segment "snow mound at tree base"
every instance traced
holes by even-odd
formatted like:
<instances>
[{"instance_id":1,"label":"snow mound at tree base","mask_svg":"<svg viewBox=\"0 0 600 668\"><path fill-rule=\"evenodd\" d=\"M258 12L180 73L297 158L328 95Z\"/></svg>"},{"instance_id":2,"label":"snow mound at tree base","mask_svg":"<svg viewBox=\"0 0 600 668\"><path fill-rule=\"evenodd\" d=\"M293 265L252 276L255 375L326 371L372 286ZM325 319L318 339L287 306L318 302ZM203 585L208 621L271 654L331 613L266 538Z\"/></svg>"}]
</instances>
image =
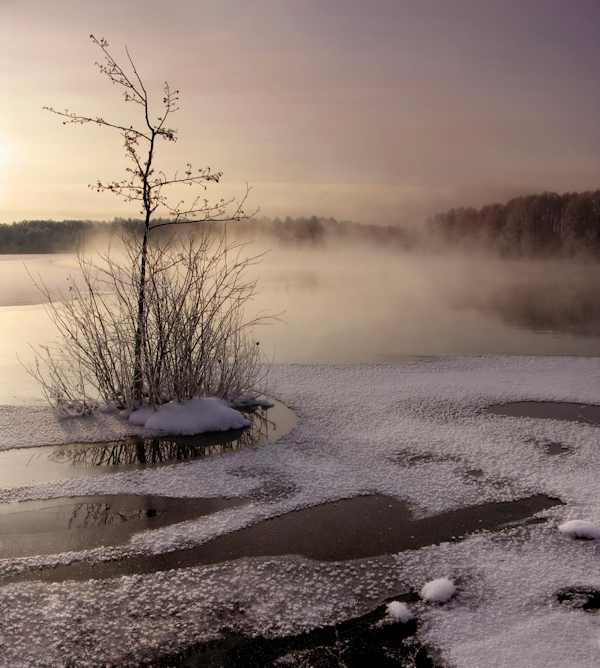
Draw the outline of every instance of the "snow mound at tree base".
<instances>
[{"instance_id":1,"label":"snow mound at tree base","mask_svg":"<svg viewBox=\"0 0 600 668\"><path fill-rule=\"evenodd\" d=\"M171 402L160 407L154 411L149 408L142 408L133 412L129 417L129 421L134 424L158 431L166 432L171 434L194 435L210 431L226 431L232 429L240 429L250 426L250 421L245 418L241 412L230 407L226 401L215 398L194 398L181 403Z\"/></svg>"}]
</instances>

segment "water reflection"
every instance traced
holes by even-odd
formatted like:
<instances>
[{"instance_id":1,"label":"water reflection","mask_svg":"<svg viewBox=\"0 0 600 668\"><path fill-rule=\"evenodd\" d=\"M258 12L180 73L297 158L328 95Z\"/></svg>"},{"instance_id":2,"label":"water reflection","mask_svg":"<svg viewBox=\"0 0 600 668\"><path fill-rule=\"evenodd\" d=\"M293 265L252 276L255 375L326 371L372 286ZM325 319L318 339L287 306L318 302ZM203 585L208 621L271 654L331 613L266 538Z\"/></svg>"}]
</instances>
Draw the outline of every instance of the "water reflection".
<instances>
[{"instance_id":1,"label":"water reflection","mask_svg":"<svg viewBox=\"0 0 600 668\"><path fill-rule=\"evenodd\" d=\"M416 253L370 252L364 248L347 246L334 250L310 252L275 249L256 270L262 288L255 308L285 311L285 323L277 323L260 335L266 350L274 343L278 362L301 363L370 363L403 361L405 355L469 355L492 354L597 356L600 344L600 296L594 288L600 279L600 265L567 260L505 260L474 254L429 255Z\"/></svg>"},{"instance_id":2,"label":"water reflection","mask_svg":"<svg viewBox=\"0 0 600 668\"><path fill-rule=\"evenodd\" d=\"M584 263L573 260L525 261L507 260L467 254L440 255L381 251L373 252L358 246L315 250L274 249L259 265L249 268L248 278L259 281L260 288L248 317L263 311L285 313L283 320L259 331L261 348L278 363L383 363L405 362L410 355L558 355L597 356L600 348L600 294L595 288L600 280L600 263ZM57 335L42 307L37 306L0 306L0 319L5 327L0 333L0 402L19 404L24 396L40 398L40 389L19 364L15 352L26 363L33 360L30 344L45 344ZM0 276L0 304L31 304L40 298L35 288L13 303L11 283L4 287L1 276L18 276L16 259L6 263ZM39 271L43 280L52 288L61 286L60 278L40 261L28 266L35 276ZM42 258L46 265L53 256ZM257 253L267 249L255 247Z\"/></svg>"},{"instance_id":3,"label":"water reflection","mask_svg":"<svg viewBox=\"0 0 600 668\"><path fill-rule=\"evenodd\" d=\"M512 326L528 329L537 332L546 332L583 337L600 337L600 293L588 286L578 290L563 293L544 287L519 286L504 290L492 296L490 300L489 309L497 314L503 322Z\"/></svg>"},{"instance_id":4,"label":"water reflection","mask_svg":"<svg viewBox=\"0 0 600 668\"><path fill-rule=\"evenodd\" d=\"M158 516L166 511L165 503L153 502L151 497L125 497L85 497L9 504L0 508L0 535L7 536L45 534L61 531L85 529L147 519Z\"/></svg>"},{"instance_id":5,"label":"water reflection","mask_svg":"<svg viewBox=\"0 0 600 668\"><path fill-rule=\"evenodd\" d=\"M48 461L75 467L117 466L136 464L154 464L200 458L235 450L242 449L255 442L250 438L245 438L246 434L240 433L236 437L228 436L233 440L211 445L197 444L186 445L171 440L151 439L128 439L122 442L94 447L84 447L65 450L55 450L48 457Z\"/></svg>"},{"instance_id":6,"label":"water reflection","mask_svg":"<svg viewBox=\"0 0 600 668\"><path fill-rule=\"evenodd\" d=\"M100 546L115 546L127 543L133 534L146 530L154 529L189 520L248 503L248 499L235 499L215 498L210 499L161 497L126 495L95 496L21 502L0 505L0 558L10 558L42 554L52 554L70 551L88 550Z\"/></svg>"},{"instance_id":7,"label":"water reflection","mask_svg":"<svg viewBox=\"0 0 600 668\"><path fill-rule=\"evenodd\" d=\"M474 532L499 529L513 522L530 522L534 514L563 503L559 500L541 494L508 502L492 502L445 512L438 515L415 519L408 504L392 497L375 495L352 498L290 512L220 536L198 546L170 552L100 563L93 566L83 563L26 572L14 579L40 579L53 581L97 579L218 563L248 557L258 557L297 554L319 561L344 561L419 549L432 544L456 540Z\"/></svg>"},{"instance_id":8,"label":"water reflection","mask_svg":"<svg viewBox=\"0 0 600 668\"><path fill-rule=\"evenodd\" d=\"M298 420L296 414L280 402L273 401L274 407L261 409L247 414L252 426L245 429L206 433L195 436L163 436L151 438L131 437L121 441L98 444L76 444L7 450L0 453L0 486L24 485L62 479L155 467L219 455L271 442L292 430Z\"/></svg>"},{"instance_id":9,"label":"water reflection","mask_svg":"<svg viewBox=\"0 0 600 668\"><path fill-rule=\"evenodd\" d=\"M269 435L278 429L274 420L269 419L267 410L260 409L246 414L252 422L248 428L228 431L207 433L194 436L174 436L150 438L131 437L115 443L56 450L49 455L48 460L57 463L64 463L74 467L118 466L137 464L157 464L208 457L265 443L269 440Z\"/></svg>"},{"instance_id":10,"label":"water reflection","mask_svg":"<svg viewBox=\"0 0 600 668\"><path fill-rule=\"evenodd\" d=\"M71 509L67 524L68 529L79 529L102 526L130 521L134 521L156 517L163 512L152 508L144 509L130 509L114 510L109 503L89 503L85 503L75 504Z\"/></svg>"}]
</instances>

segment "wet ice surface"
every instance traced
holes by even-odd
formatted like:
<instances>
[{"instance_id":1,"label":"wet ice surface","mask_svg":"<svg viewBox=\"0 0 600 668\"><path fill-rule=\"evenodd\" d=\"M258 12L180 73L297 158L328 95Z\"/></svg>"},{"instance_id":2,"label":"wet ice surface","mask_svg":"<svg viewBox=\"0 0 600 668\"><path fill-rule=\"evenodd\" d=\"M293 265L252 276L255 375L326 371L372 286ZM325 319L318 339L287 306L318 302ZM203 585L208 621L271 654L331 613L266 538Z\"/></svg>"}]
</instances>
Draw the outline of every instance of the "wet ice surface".
<instances>
[{"instance_id":1,"label":"wet ice surface","mask_svg":"<svg viewBox=\"0 0 600 668\"><path fill-rule=\"evenodd\" d=\"M595 612L559 600L560 593L600 590L600 541L575 540L558 532L558 526L572 519L600 523L600 500L596 491L600 458L600 429L587 423L496 416L485 413L486 406L517 401L600 402L600 361L595 358L489 358L430 358L411 365L355 366L274 366L271 376L272 393L301 415L296 429L271 444L209 459L156 469L7 488L2 493L4 502L117 493L180 497L250 497L254 502L193 520L135 535L126 546L2 561L0 572L5 577L37 567L158 554L206 543L211 539L300 508L368 494L386 495L407 503L417 519L467 507L543 494L565 502L541 512L538 523L519 523L495 533L481 532L459 540L378 557L324 563L297 555L253 557L204 566L100 580L54 583L39 581L9 582L0 588L2 661L5 666L39 666L41 656L48 666L113 664L134 665L219 636L220 629L270 638L294 634L357 617L394 598L420 589L429 581L448 577L456 586L456 594L447 604L416 602L410 606L418 621L420 639L440 652L441 661L458 668L527 666L597 666L600 656L600 633ZM73 432L83 432L81 423L56 423L48 409L12 406L3 431L3 444L38 442L48 433L55 442L73 442ZM119 430L110 416L99 416L86 423L92 431ZM569 454L547 456L546 443L561 443Z\"/></svg>"},{"instance_id":2,"label":"wet ice surface","mask_svg":"<svg viewBox=\"0 0 600 668\"><path fill-rule=\"evenodd\" d=\"M532 518L535 514L559 504L558 500L541 495L510 501L486 503L415 520L406 503L381 495L369 495L327 503L291 512L221 536L196 547L163 553L95 564L80 563L24 572L16 579L42 579L47 581L82 580L150 573L158 571L224 562L245 557L282 556L294 553L317 561L344 561L414 550L440 542L462 539L467 534L485 530L496 530L510 524ZM96 546L104 539L96 529L92 535L70 536L72 549ZM241 504L238 499L200 500L213 503L215 513L218 509ZM125 530L109 532L120 540L124 534L142 530L128 524ZM194 503L188 508L181 502L182 520L194 515ZM94 505L94 513L99 513L101 522L106 518L102 501ZM145 521L156 525L141 528L156 528L160 521L153 517ZM20 555L11 543L8 553L12 556ZM42 538L43 554L52 554ZM209 514L201 505L197 515ZM32 541L20 539L26 549ZM167 510L174 500L170 499L164 505ZM67 542L63 533L56 538ZM165 524L173 523L173 513ZM4 518L0 515L0 532Z\"/></svg>"},{"instance_id":3,"label":"wet ice surface","mask_svg":"<svg viewBox=\"0 0 600 668\"><path fill-rule=\"evenodd\" d=\"M0 536L4 537L0 545L0 559L15 557L59 553L127 543L133 534L208 515L247 503L247 499L204 499L157 497L134 495L104 496L97 496L3 504L0 508Z\"/></svg>"},{"instance_id":4,"label":"wet ice surface","mask_svg":"<svg viewBox=\"0 0 600 668\"><path fill-rule=\"evenodd\" d=\"M546 419L563 420L581 422L588 422L600 424L600 406L576 403L564 402L550 402L546 401L532 402L522 401L524 402L513 402L506 404L491 406L487 408L488 412L499 415L518 417L525 417L539 419Z\"/></svg>"},{"instance_id":5,"label":"wet ice surface","mask_svg":"<svg viewBox=\"0 0 600 668\"><path fill-rule=\"evenodd\" d=\"M278 438L293 429L297 421L296 414L280 402L273 401L273 406L266 409L261 408L245 413L252 425L245 429L234 429L223 432L208 432L193 436L172 435L152 436L130 436L111 443L74 443L63 445L17 448L0 451L0 488L8 486L25 485L56 480L159 467L180 462L220 455L224 453L261 445ZM133 429L126 421L116 418L116 423L122 430ZM48 430L43 429L35 437L32 433L29 445L35 444L34 438L43 439ZM8 415L18 414L14 408ZM85 427L86 417L79 426ZM61 426L70 426L66 420Z\"/></svg>"}]
</instances>

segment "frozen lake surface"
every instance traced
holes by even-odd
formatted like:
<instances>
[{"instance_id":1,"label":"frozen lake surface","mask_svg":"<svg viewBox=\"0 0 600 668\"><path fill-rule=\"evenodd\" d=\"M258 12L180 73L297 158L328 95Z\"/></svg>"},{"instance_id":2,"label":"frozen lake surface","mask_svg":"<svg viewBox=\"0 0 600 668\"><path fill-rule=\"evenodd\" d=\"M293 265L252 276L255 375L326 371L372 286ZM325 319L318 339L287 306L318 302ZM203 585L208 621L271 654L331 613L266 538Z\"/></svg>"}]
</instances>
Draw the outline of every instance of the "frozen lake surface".
<instances>
[{"instance_id":1,"label":"frozen lake surface","mask_svg":"<svg viewBox=\"0 0 600 668\"><path fill-rule=\"evenodd\" d=\"M270 639L341 624L379 608L394 597L406 602L415 618L419 641L436 650L442 662L457 668L597 666L600 659L600 635L593 605L580 604L584 591L589 601L600 591L600 545L598 540L576 540L557 527L572 519L600 524L597 471L600 470L600 429L591 423L499 416L486 411L495 404L530 401L600 404L600 359L597 357L427 356L430 340L415 324L420 306L409 312L404 302L397 319L421 332L423 348L409 347L398 328L399 354L423 355L398 364L275 364L269 382L273 396L295 410L300 418L296 428L270 444L168 467L17 485L9 481L0 492L4 504L63 498L130 494L151 497L251 500L195 519L136 533L126 543L0 561L0 666L134 665L219 637L221 633L259 634ZM278 556L252 556L215 564L98 580L55 582L10 580L42 569L169 555L290 512L366 495L391 497L409 509L416 521L458 510L541 495L562 501L535 514L535 523L519 521L461 538L379 556L322 561L291 553ZM4 387L0 406L0 448L24 447L118 439L132 433L148 434L115 416L102 414L79 420L58 421L30 383L11 382ZM356 323L354 330L340 310L340 331L348 331L348 349L340 345L340 356L362 349L365 357L354 361L372 362L370 343L391 340L393 329L380 301L372 315L383 319ZM3 360L5 370L9 346L27 350L24 340L43 339L39 307L9 305L16 318L3 320ZM332 332L320 338L317 319L324 317L306 301L290 299L290 291L284 301L311 319L281 361L305 362ZM545 351L541 343L556 339L562 346L570 337L504 324L521 346L527 339L531 354ZM445 603L426 602L419 595L426 582L450 578L457 592ZM582 331L570 339L570 355L598 355L594 337ZM355 283L355 302L367 308L367 291ZM339 266L330 266L332 284ZM381 340L375 322L387 333Z\"/></svg>"},{"instance_id":2,"label":"frozen lake surface","mask_svg":"<svg viewBox=\"0 0 600 668\"><path fill-rule=\"evenodd\" d=\"M86 660L93 664L148 660L218 636L221 627L277 638L362 616L393 597L419 592L427 581L450 577L457 593L447 604L412 601L422 643L438 648L443 659L453 666L596 666L600 652L595 613L578 607L564 592L585 588L600 591L600 547L597 541L575 540L557 530L567 520L585 520L600 525L597 474L600 464L600 429L587 423L488 415L487 405L529 400L597 403L600 396L600 360L592 358L445 357L393 365L276 365L271 376L273 394L298 412L300 419L294 431L265 446L164 468L6 488L1 492L5 502L133 493L152 496L254 499L251 503L159 529L135 534L126 545L1 561L0 574L9 578L1 589L3 665L36 666L42 656L49 666ZM204 566L91 581L54 583L38 581L9 582L11 577L37 568L166 554L172 550L204 544L211 539L291 511L367 494L387 495L407 504L416 519L458 509L542 494L564 502L536 514L537 523L514 522L498 532L479 532L465 538L377 557L324 562L296 555L253 557ZM46 406L10 406L0 410L2 444L42 445L46 439L76 441L84 420L57 421ZM86 426L93 432L126 432L130 425L111 415L97 415ZM558 456L548 455L547 443L562 443L568 451Z\"/></svg>"}]
</instances>

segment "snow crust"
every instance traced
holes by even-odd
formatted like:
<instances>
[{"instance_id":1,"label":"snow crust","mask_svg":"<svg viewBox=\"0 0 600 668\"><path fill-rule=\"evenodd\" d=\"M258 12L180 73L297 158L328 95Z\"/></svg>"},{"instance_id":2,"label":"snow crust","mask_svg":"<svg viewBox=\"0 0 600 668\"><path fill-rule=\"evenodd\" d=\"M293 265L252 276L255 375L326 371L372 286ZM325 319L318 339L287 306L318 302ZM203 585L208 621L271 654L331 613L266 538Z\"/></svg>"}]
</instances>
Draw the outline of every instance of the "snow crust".
<instances>
[{"instance_id":1,"label":"snow crust","mask_svg":"<svg viewBox=\"0 0 600 668\"><path fill-rule=\"evenodd\" d=\"M438 578L427 583L423 586L420 593L423 600L430 602L447 602L453 597L456 592L456 589L453 582L447 578Z\"/></svg>"},{"instance_id":2,"label":"snow crust","mask_svg":"<svg viewBox=\"0 0 600 668\"><path fill-rule=\"evenodd\" d=\"M575 538L600 539L600 528L591 522L580 520L571 520L562 524L558 527L559 531L564 534Z\"/></svg>"},{"instance_id":3,"label":"snow crust","mask_svg":"<svg viewBox=\"0 0 600 668\"><path fill-rule=\"evenodd\" d=\"M234 627L271 637L300 632L362 615L386 600L420 590L443 574L458 586L458 593L442 606L419 601L411 605L422 641L437 648L443 661L457 668L518 666L591 668L600 664L600 633L595 615L558 603L556 593L573 587L600 588L600 541L566 540L560 527L583 518L600 526L600 498L596 490L600 461L600 430L595 425L489 415L483 409L493 403L530 400L600 403L600 359L592 358L442 357L395 365L275 365L270 374L271 395L295 409L301 418L296 428L275 442L215 458L155 469L0 489L3 502L93 494L133 493L142 495L254 497L254 503L135 536L125 547L1 561L0 576L38 567L83 560L93 563L135 554L155 554L190 545L301 507L371 493L387 494L407 501L418 518L460 507L545 493L565 503L539 514L537 523L511 525L496 533L476 533L463 540L360 561L321 563L294 556L254 559L111 580L52 584L41 582L7 583L0 588L0 665L13 667L78 665L117 665L126 661L147 661L192 643L217 637L221 628ZM146 429L110 414L60 422L43 405L0 406L0 444L3 448L106 439ZM568 447L564 455L548 456L546 443L559 443Z\"/></svg>"},{"instance_id":4,"label":"snow crust","mask_svg":"<svg viewBox=\"0 0 600 668\"><path fill-rule=\"evenodd\" d=\"M193 435L211 431L226 431L232 429L238 429L250 426L250 421L224 401L216 398L195 398L181 403L173 401L160 407L155 411L146 408L142 408L131 413L129 420L132 424L171 434Z\"/></svg>"}]
</instances>

